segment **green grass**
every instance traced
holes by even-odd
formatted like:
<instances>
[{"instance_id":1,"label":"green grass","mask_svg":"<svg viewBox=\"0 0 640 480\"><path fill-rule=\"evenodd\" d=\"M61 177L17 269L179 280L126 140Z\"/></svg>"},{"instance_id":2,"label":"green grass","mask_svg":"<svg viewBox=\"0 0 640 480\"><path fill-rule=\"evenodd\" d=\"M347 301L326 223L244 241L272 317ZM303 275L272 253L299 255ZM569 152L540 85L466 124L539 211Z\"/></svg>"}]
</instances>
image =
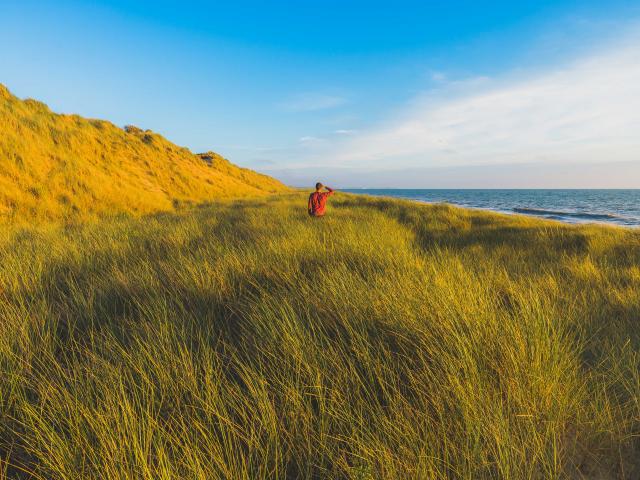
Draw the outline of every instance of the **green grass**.
<instances>
[{"instance_id":1,"label":"green grass","mask_svg":"<svg viewBox=\"0 0 640 480\"><path fill-rule=\"evenodd\" d=\"M307 218L304 194L220 203L178 212L90 221L86 224L11 228L0 233L0 478L85 479L277 479L638 478L640 471L640 231L591 226L575 227L525 218L339 194L333 198L326 219Z\"/></svg>"}]
</instances>

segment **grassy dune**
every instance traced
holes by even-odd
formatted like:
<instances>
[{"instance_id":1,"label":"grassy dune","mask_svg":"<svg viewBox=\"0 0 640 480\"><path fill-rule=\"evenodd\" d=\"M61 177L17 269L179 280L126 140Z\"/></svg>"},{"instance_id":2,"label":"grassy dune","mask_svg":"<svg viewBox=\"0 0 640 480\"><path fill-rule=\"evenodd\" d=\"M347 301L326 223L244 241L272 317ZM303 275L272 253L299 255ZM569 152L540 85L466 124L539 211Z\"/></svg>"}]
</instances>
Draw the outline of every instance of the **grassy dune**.
<instances>
[{"instance_id":1,"label":"grassy dune","mask_svg":"<svg viewBox=\"0 0 640 480\"><path fill-rule=\"evenodd\" d=\"M123 130L107 121L88 119L75 115L63 115L52 113L45 104L31 99L19 100L0 83L0 223L48 219L79 218L122 212L143 214L163 210L172 210L176 205L224 197L255 196L287 190L285 186L275 179L235 166L213 151L203 155L194 155L187 149L175 145L156 133L130 126Z\"/></svg>"},{"instance_id":2,"label":"grassy dune","mask_svg":"<svg viewBox=\"0 0 640 480\"><path fill-rule=\"evenodd\" d=\"M608 478L637 478L640 473L640 231L591 226L575 227L525 218L339 194L333 200L327 219L308 219L303 195L295 194L248 201L221 202L177 212L72 225L9 229L0 233L0 478L87 479L255 479Z\"/></svg>"}]
</instances>

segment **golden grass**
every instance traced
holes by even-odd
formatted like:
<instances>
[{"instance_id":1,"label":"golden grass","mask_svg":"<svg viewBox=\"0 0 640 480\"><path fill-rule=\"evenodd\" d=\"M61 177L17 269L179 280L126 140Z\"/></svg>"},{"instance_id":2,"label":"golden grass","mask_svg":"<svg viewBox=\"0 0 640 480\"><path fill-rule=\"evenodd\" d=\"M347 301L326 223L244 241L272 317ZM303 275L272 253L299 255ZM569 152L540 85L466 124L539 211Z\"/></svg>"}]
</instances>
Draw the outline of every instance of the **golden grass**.
<instances>
[{"instance_id":1,"label":"golden grass","mask_svg":"<svg viewBox=\"0 0 640 480\"><path fill-rule=\"evenodd\" d=\"M640 451L640 231L590 226L571 226L519 217L337 194L325 219L308 218L304 194L223 203L137 218L115 218L78 225L13 228L0 236L0 450L0 478L17 478L20 471L45 479L235 479L288 478L317 479L638 478Z\"/></svg>"},{"instance_id":2,"label":"golden grass","mask_svg":"<svg viewBox=\"0 0 640 480\"><path fill-rule=\"evenodd\" d=\"M254 196L286 191L286 187L275 179L236 166L214 153L206 154L206 160L184 148L178 147L157 134L132 127L124 130L106 121L85 119L79 116L54 114L42 103L32 100L19 100L0 84L0 220L15 222L47 219L80 218L124 212L141 214L171 209L186 202L200 202L223 197Z\"/></svg>"}]
</instances>

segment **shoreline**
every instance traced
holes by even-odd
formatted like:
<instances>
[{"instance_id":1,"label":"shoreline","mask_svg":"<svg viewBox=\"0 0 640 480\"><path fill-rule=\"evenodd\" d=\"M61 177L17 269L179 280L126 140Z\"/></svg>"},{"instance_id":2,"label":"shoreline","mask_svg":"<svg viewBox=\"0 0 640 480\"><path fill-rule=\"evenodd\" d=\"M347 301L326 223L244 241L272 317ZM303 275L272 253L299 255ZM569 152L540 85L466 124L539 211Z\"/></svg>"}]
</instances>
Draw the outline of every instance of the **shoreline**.
<instances>
[{"instance_id":1,"label":"shoreline","mask_svg":"<svg viewBox=\"0 0 640 480\"><path fill-rule=\"evenodd\" d=\"M375 193L373 189L361 191L357 189L348 189L340 191L352 194L413 201L419 203L432 205L443 204L449 205L459 208L475 210L508 215L519 215L532 218L555 221L571 225L585 225L612 226L633 229L640 229L640 221L620 215L607 212L582 212L555 210L544 208L515 206L506 208L473 205L446 200L429 200L418 198L414 196L396 195L386 193L390 190L401 191L405 189L378 189L380 193ZM470 191L485 192L491 190L479 189L424 189L424 191L452 191L459 192ZM495 192L506 192L519 191L514 189L496 189ZM422 189L406 189L408 191L419 191ZM550 191L545 188L538 191ZM563 189L556 189L556 191L566 191Z\"/></svg>"}]
</instances>

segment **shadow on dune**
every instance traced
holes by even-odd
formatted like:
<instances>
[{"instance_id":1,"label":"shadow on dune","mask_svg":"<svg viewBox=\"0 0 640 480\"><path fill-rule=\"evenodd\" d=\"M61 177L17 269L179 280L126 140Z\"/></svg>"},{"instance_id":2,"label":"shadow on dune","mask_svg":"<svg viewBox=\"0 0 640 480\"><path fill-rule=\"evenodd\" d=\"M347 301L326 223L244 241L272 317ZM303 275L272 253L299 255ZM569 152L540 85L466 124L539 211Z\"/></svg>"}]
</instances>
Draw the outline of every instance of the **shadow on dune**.
<instances>
[{"instance_id":1,"label":"shadow on dune","mask_svg":"<svg viewBox=\"0 0 640 480\"><path fill-rule=\"evenodd\" d=\"M248 384L244 367L248 366L258 373L271 372L270 395L279 412L286 412L286 392L278 391L278 372L300 372L300 359L314 350L330 352L325 370L339 373L342 361L361 382L328 378L326 388L337 384L336 391L350 389L353 398L366 398L381 411L390 411L401 400L405 408L423 412L431 409L418 374L438 369L428 356L414 354L425 350L420 333L407 323L389 321L373 307L359 306L361 317L350 315L351 299L340 297L332 310L304 286L320 280L328 265L325 257L299 256L296 273L282 271L272 262L245 262L244 250L266 240L276 242L290 233L280 226L269 230L268 239L249 214L271 200L258 200L195 208L188 217L172 213L151 214L146 220L158 223L157 230L144 230L131 236L115 255L110 249L91 252L91 258L53 260L42 274L38 289L14 291L16 304L22 298L42 298L56 314L46 316L44 328L53 330L56 357L63 369L85 364L87 350L116 363L122 361L100 344L106 338L114 339L125 352L135 350L147 337L151 341L160 322L170 325L171 341L188 349L190 354L208 351L225 360L220 371L228 388L250 398L252 386ZM598 247L587 229L548 223L544 229L518 217L490 216L443 205L424 207L394 201L348 198L335 201L335 208L376 209L412 230L418 249L428 254L444 250L466 255L465 261L473 260L473 255L489 255L516 275L541 275L557 266L559 255L581 260ZM235 273L203 285L175 276L182 266L179 261L188 257L197 271L199 261L210 261L216 274L216 248L199 251L210 244L223 243L236 255ZM594 300L588 328L593 336L604 322L618 321L615 331L628 333L631 320L639 316L638 305L612 295ZM322 478L322 473L334 471L333 459L320 452L314 458L296 457L290 450L291 457L285 466L284 478ZM359 354L379 359L379 365L392 365L397 377L399 397L389 396L389 386L366 370ZM623 264L636 265L640 247L630 241L628 245L602 246L599 253ZM582 353L585 365L596 365L609 353L604 349L620 341L610 332L611 342L596 342ZM365 285L377 264L357 258L346 267ZM285 326L306 342L296 355L287 355ZM10 455L27 465L35 463L19 440ZM185 391L185 403L162 419L170 424L172 415L183 413L197 415L186 404L193 401ZM507 315L517 315L518 304L505 293L502 305ZM285 213L295 219L307 219L305 209L289 206ZM323 408L319 395L308 395L314 416ZM179 242L169 238L179 235L184 222L189 222L189 234ZM212 421L211 432L224 442L224 435ZM242 455L249 456L251 445L237 443ZM348 440L349 430L330 432ZM565 281L580 281L574 274L565 272ZM290 328L286 321L289 314L297 320ZM639 348L640 336L634 335L634 348ZM312 384L315 379L302 376L303 383ZM436 323L428 334L438 335ZM240 426L246 418L233 418ZM497 471L487 470L488 476L497 476ZM32 239L25 237L19 241L28 244ZM274 221L265 215L264 222Z\"/></svg>"}]
</instances>

